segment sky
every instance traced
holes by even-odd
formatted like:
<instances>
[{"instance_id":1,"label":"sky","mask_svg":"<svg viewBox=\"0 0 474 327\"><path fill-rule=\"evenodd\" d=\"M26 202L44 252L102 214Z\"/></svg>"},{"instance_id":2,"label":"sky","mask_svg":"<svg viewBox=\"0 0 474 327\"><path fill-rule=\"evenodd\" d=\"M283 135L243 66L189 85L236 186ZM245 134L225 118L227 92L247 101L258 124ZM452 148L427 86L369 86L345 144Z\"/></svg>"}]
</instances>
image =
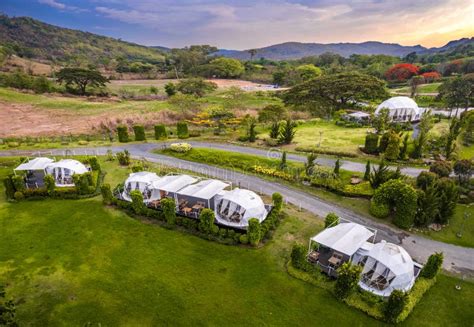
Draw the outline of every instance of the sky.
<instances>
[{"instance_id":1,"label":"sky","mask_svg":"<svg viewBox=\"0 0 474 327\"><path fill-rule=\"evenodd\" d=\"M10 16L29 16L51 24L109 36L145 45L156 45L170 47L182 47L194 44L208 44L227 49L245 49L256 48L289 41L327 43L377 41L430 47L441 46L451 40L474 36L474 0L358 0L352 1L336 0L181 0L0 0L0 11Z\"/></svg>"}]
</instances>

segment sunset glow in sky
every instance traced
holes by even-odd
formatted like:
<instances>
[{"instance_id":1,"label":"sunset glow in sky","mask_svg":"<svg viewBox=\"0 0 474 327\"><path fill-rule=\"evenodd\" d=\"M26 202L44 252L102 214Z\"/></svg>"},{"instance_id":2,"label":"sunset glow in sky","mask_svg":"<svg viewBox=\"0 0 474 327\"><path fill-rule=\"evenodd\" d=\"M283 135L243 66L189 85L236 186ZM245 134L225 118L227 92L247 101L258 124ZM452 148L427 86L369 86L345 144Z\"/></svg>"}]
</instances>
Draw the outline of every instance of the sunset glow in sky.
<instances>
[{"instance_id":1,"label":"sunset glow in sky","mask_svg":"<svg viewBox=\"0 0 474 327\"><path fill-rule=\"evenodd\" d=\"M228 49L250 49L290 41L323 43L377 41L414 45L420 44L426 47L441 46L451 40L474 36L474 0L358 0L354 1L336 0L279 0L275 1L255 0L120 0L1 0L0 11L12 16L30 16L54 25L87 31L147 45L158 45L170 47L180 47L193 44L209 44Z\"/></svg>"}]
</instances>

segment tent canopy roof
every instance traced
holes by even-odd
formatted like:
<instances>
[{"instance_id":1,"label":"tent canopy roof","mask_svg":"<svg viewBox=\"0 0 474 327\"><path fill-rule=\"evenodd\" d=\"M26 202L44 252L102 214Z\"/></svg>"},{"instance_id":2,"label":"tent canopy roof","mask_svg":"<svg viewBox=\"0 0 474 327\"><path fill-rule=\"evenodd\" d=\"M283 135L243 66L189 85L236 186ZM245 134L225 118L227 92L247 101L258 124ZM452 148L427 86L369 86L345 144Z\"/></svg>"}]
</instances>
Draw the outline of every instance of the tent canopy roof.
<instances>
[{"instance_id":1,"label":"tent canopy roof","mask_svg":"<svg viewBox=\"0 0 474 327\"><path fill-rule=\"evenodd\" d=\"M13 170L21 171L34 170L44 170L46 167L54 162L54 160L44 157L38 157L21 164Z\"/></svg>"},{"instance_id":2,"label":"tent canopy roof","mask_svg":"<svg viewBox=\"0 0 474 327\"><path fill-rule=\"evenodd\" d=\"M204 180L195 184L190 185L184 188L178 192L178 194L188 196L194 197L207 200L210 199L230 185L221 181L211 179L209 180Z\"/></svg>"},{"instance_id":3,"label":"tent canopy roof","mask_svg":"<svg viewBox=\"0 0 474 327\"><path fill-rule=\"evenodd\" d=\"M88 170L86 166L80 162L76 160L72 159L62 159L62 160L52 163L47 166L47 169L62 168L68 169L74 172L75 173L80 174L88 172Z\"/></svg>"},{"instance_id":4,"label":"tent canopy roof","mask_svg":"<svg viewBox=\"0 0 474 327\"><path fill-rule=\"evenodd\" d=\"M368 239L374 235L370 230L361 225L354 223L341 223L333 227L327 228L312 238L313 241L347 255L352 256Z\"/></svg>"},{"instance_id":5,"label":"tent canopy roof","mask_svg":"<svg viewBox=\"0 0 474 327\"><path fill-rule=\"evenodd\" d=\"M369 251L368 256L371 257L381 263L386 267L390 269L395 275L409 274L414 275L414 264L411 256L407 253L405 249L395 244L386 242L387 241L381 241L373 246L371 250Z\"/></svg>"},{"instance_id":6,"label":"tent canopy roof","mask_svg":"<svg viewBox=\"0 0 474 327\"><path fill-rule=\"evenodd\" d=\"M150 184L155 181L157 181L161 178L155 173L144 171L140 171L142 172L131 173L127 179L125 183L136 182L141 183Z\"/></svg>"},{"instance_id":7,"label":"tent canopy roof","mask_svg":"<svg viewBox=\"0 0 474 327\"><path fill-rule=\"evenodd\" d=\"M191 176L187 175L167 175L158 180L157 180L152 183L152 189L162 190L162 191L175 193L186 186L197 182L197 179Z\"/></svg>"},{"instance_id":8,"label":"tent canopy roof","mask_svg":"<svg viewBox=\"0 0 474 327\"><path fill-rule=\"evenodd\" d=\"M382 109L386 108L390 110L405 109L414 110L412 111L418 114L420 113L420 109L417 104L414 100L408 97L404 96L397 96L386 100L381 103L377 108L375 112L376 114Z\"/></svg>"},{"instance_id":9,"label":"tent canopy roof","mask_svg":"<svg viewBox=\"0 0 474 327\"><path fill-rule=\"evenodd\" d=\"M231 201L248 210L254 208L261 208L265 209L265 206L260 196L258 196L255 192L248 190L236 188L236 189L229 191L225 191L222 198L223 199Z\"/></svg>"}]
</instances>

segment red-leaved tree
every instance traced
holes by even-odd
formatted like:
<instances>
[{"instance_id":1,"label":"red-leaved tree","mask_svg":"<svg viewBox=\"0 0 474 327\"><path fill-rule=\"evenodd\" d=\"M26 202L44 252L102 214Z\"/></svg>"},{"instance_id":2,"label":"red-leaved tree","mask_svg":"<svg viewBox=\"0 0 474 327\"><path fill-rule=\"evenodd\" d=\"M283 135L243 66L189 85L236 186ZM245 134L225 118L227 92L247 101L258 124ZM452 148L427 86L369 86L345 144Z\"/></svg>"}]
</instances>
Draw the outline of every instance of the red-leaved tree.
<instances>
[{"instance_id":1,"label":"red-leaved tree","mask_svg":"<svg viewBox=\"0 0 474 327\"><path fill-rule=\"evenodd\" d=\"M406 63L399 63L401 64L396 64L386 71L385 76L389 81L405 81L412 77L413 76L418 74L419 68L419 67L412 64Z\"/></svg>"},{"instance_id":2,"label":"red-leaved tree","mask_svg":"<svg viewBox=\"0 0 474 327\"><path fill-rule=\"evenodd\" d=\"M428 72L421 74L421 75L427 83L431 83L436 80L438 80L441 76L438 72L434 71L432 72Z\"/></svg>"}]
</instances>

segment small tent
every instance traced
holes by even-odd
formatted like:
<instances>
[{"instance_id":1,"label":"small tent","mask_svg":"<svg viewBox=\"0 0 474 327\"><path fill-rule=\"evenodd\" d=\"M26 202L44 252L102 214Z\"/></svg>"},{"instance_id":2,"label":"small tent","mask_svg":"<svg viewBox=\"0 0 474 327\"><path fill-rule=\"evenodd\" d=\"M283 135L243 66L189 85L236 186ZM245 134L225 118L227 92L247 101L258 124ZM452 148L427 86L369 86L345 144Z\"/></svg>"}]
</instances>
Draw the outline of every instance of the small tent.
<instances>
[{"instance_id":1,"label":"small tent","mask_svg":"<svg viewBox=\"0 0 474 327\"><path fill-rule=\"evenodd\" d=\"M42 187L44 184L44 177L46 173L46 168L55 161L51 159L44 157L38 157L23 163L14 169L14 173L21 172L26 172L25 183L27 187Z\"/></svg>"},{"instance_id":2,"label":"small tent","mask_svg":"<svg viewBox=\"0 0 474 327\"><path fill-rule=\"evenodd\" d=\"M124 191L122 192L122 196L126 201L131 201L130 192L134 190L139 190L142 194L145 202L154 200L160 198L153 195L152 188L153 183L159 181L160 177L155 173L143 171L141 172L131 173L125 182L124 187Z\"/></svg>"},{"instance_id":3,"label":"small tent","mask_svg":"<svg viewBox=\"0 0 474 327\"><path fill-rule=\"evenodd\" d=\"M76 174L82 174L88 172L89 170L85 165L78 161L73 159L63 159L59 161L49 164L46 168L46 172L51 175L55 178L55 182L57 186L73 186L74 184L72 176Z\"/></svg>"},{"instance_id":4,"label":"small tent","mask_svg":"<svg viewBox=\"0 0 474 327\"><path fill-rule=\"evenodd\" d=\"M398 96L390 98L384 101L377 107L375 111L375 115L379 115L382 109L388 109L390 119L394 122L410 122L419 121L423 112L423 109L419 108L416 102L412 99L408 97L404 96Z\"/></svg>"},{"instance_id":5,"label":"small tent","mask_svg":"<svg viewBox=\"0 0 474 327\"><path fill-rule=\"evenodd\" d=\"M189 204L195 202L200 202L205 204L204 207L214 209L214 199L216 195L229 186L230 185L219 180L209 179L207 180L203 180L197 183L188 186L176 192L176 199L178 204L184 201Z\"/></svg>"},{"instance_id":6,"label":"small tent","mask_svg":"<svg viewBox=\"0 0 474 327\"><path fill-rule=\"evenodd\" d=\"M358 263L363 266L363 270L361 274L361 279L358 285L363 289L369 291L377 295L386 297L390 295L392 291L396 289L404 291L409 291L415 283L415 266L412 259L405 249L395 244L382 241L371 247L366 256L363 256Z\"/></svg>"},{"instance_id":7,"label":"small tent","mask_svg":"<svg viewBox=\"0 0 474 327\"><path fill-rule=\"evenodd\" d=\"M152 198L160 199L169 195L174 196L175 193L187 186L197 182L198 180L192 176L186 175L167 175L155 181L153 181L151 186L152 192Z\"/></svg>"},{"instance_id":8,"label":"small tent","mask_svg":"<svg viewBox=\"0 0 474 327\"><path fill-rule=\"evenodd\" d=\"M248 220L252 218L256 218L261 222L265 219L268 213L260 196L250 190L246 190L237 188L230 191L224 191L216 196L216 206L215 210L216 216L216 220L221 224L233 227L244 228L248 226Z\"/></svg>"}]
</instances>

